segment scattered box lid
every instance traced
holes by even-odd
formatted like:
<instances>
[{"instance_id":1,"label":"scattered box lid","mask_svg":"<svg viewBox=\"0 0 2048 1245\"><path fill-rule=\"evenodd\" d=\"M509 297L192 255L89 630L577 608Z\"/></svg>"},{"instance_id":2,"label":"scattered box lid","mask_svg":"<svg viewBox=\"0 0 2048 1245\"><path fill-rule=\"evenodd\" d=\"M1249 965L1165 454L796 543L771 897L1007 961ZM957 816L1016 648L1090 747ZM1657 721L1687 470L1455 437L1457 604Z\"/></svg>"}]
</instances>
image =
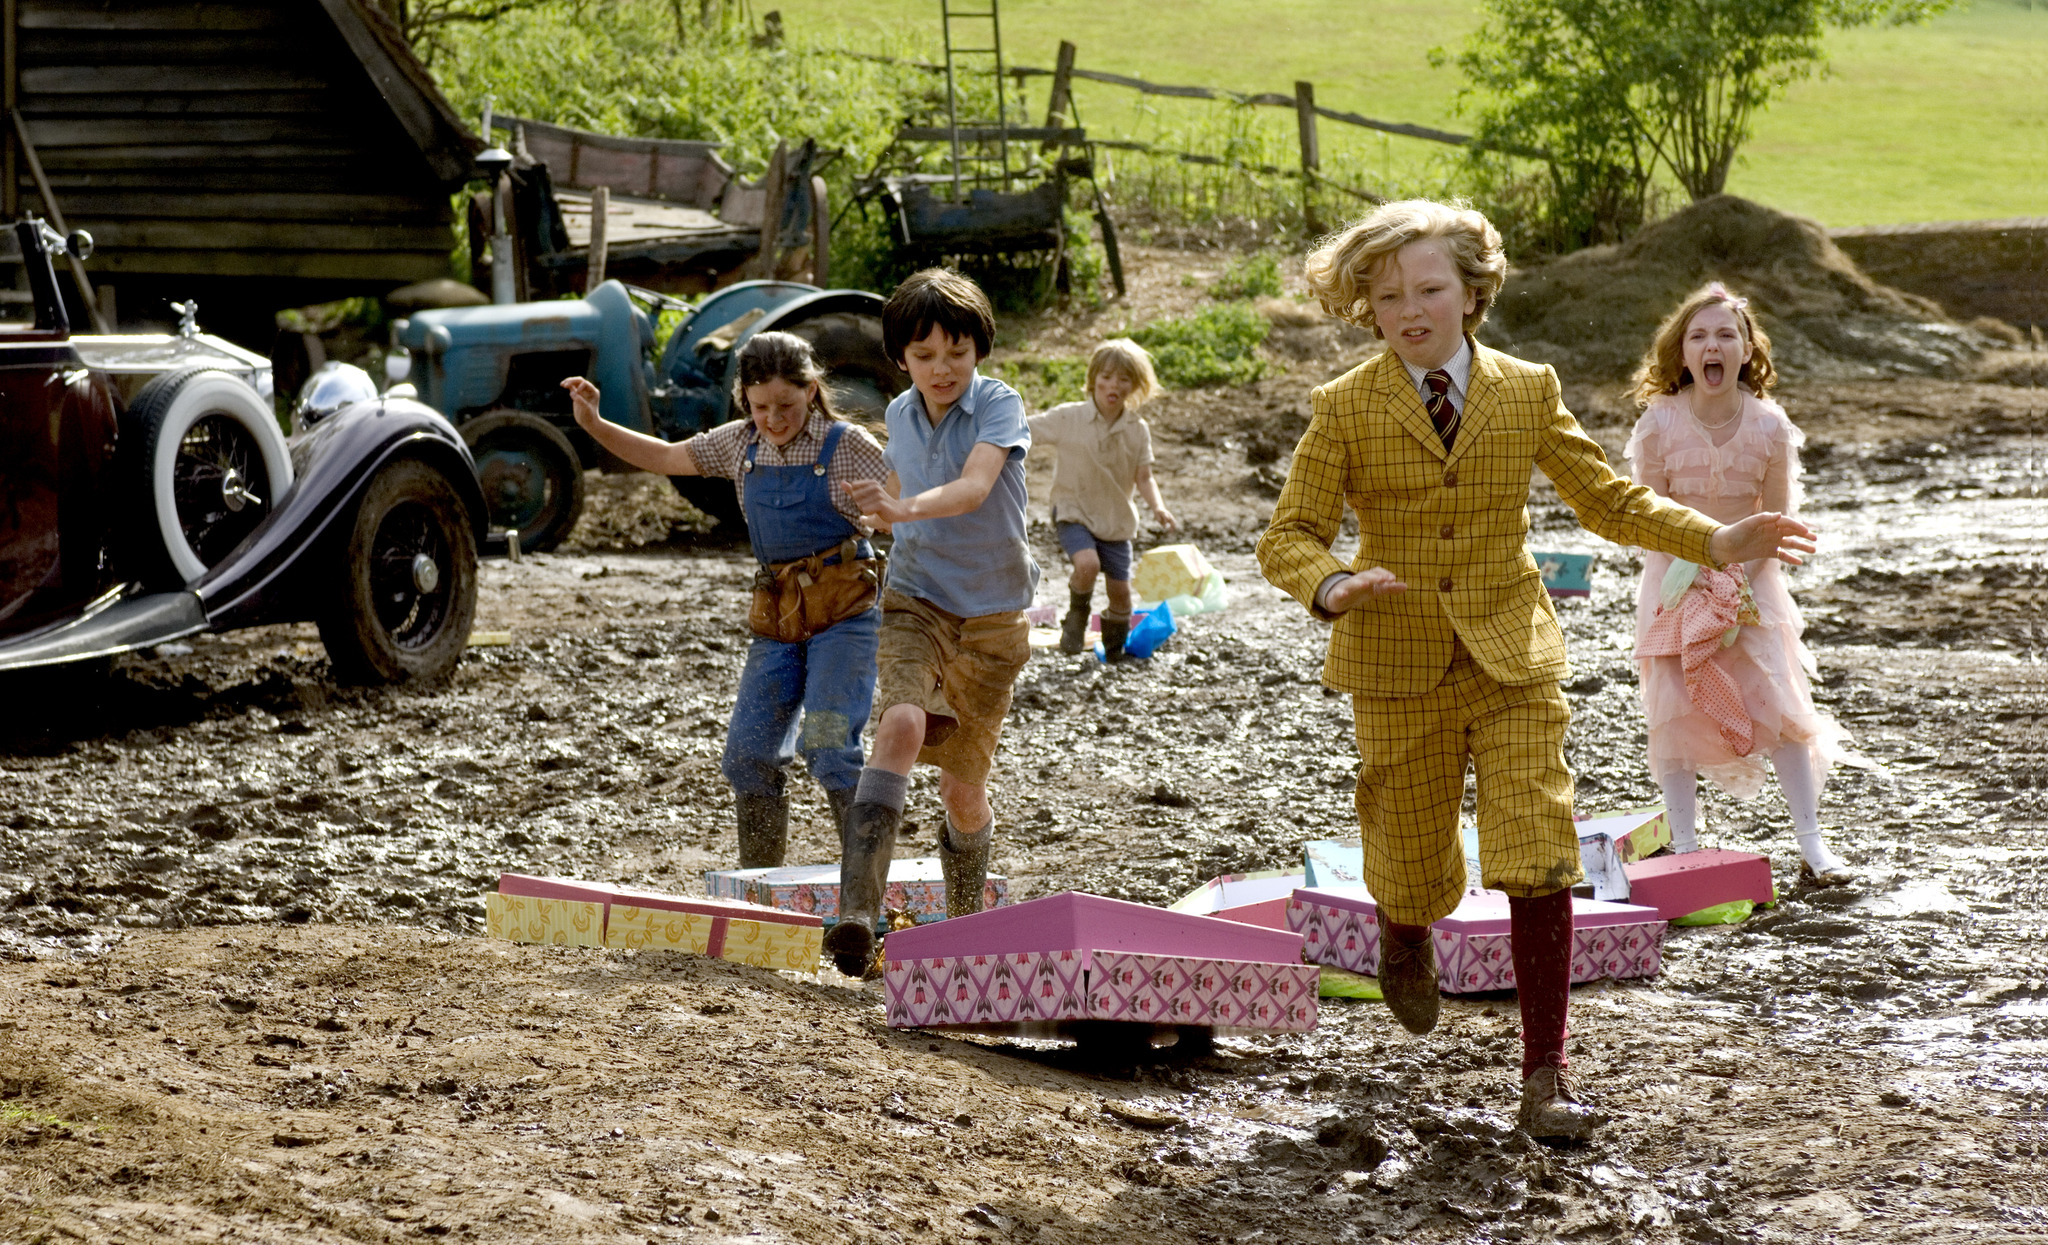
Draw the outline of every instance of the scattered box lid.
<instances>
[{"instance_id":1,"label":"scattered box lid","mask_svg":"<svg viewBox=\"0 0 2048 1245\"><path fill-rule=\"evenodd\" d=\"M1078 949L1262 963L1300 964L1302 940L1300 934L1071 891L890 933L885 940L889 960L1064 951Z\"/></svg>"},{"instance_id":2,"label":"scattered box lid","mask_svg":"<svg viewBox=\"0 0 2048 1245\"><path fill-rule=\"evenodd\" d=\"M1656 857L1624 865L1633 904L1656 908L1666 921L1740 898L1767 904L1776 899L1769 860L1761 855L1718 849L1703 849L1689 853Z\"/></svg>"},{"instance_id":3,"label":"scattered box lid","mask_svg":"<svg viewBox=\"0 0 2048 1245\"><path fill-rule=\"evenodd\" d=\"M1590 572L1594 559L1594 555L1531 551L1531 556L1536 561L1544 585L1552 597L1590 597Z\"/></svg>"},{"instance_id":4,"label":"scattered box lid","mask_svg":"<svg viewBox=\"0 0 2048 1245\"><path fill-rule=\"evenodd\" d=\"M1307 884L1304 871L1266 870L1242 874L1225 875L1212 879L1168 906L1168 910L1208 916L1286 930L1286 905L1295 888Z\"/></svg>"},{"instance_id":5,"label":"scattered box lid","mask_svg":"<svg viewBox=\"0 0 2048 1245\"><path fill-rule=\"evenodd\" d=\"M1157 602L1184 595L1199 595L1212 570L1198 548L1192 544L1155 546L1145 553L1133 574L1133 588L1144 601Z\"/></svg>"}]
</instances>

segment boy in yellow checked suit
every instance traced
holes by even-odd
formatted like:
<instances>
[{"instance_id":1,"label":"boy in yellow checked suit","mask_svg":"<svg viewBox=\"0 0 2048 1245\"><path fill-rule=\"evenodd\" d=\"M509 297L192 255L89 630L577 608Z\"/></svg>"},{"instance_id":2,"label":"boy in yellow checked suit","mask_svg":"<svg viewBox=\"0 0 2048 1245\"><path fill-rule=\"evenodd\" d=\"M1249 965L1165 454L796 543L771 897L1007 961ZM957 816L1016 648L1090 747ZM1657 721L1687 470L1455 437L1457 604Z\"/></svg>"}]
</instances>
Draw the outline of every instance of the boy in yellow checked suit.
<instances>
[{"instance_id":1,"label":"boy in yellow checked suit","mask_svg":"<svg viewBox=\"0 0 2048 1245\"><path fill-rule=\"evenodd\" d=\"M1555 371L1481 346L1473 338L1507 270L1498 232L1476 211L1417 199L1383 206L1321 246L1305 263L1310 287L1329 313L1374 331L1389 348L1313 394L1313 414L1258 552L1265 576L1334 626L1323 676L1327 685L1352 694L1360 769L1356 796L1367 880L1382 919L1381 985L1391 1010L1412 1033L1429 1032L1438 1017L1437 973L1427 927L1455 909L1466 882L1457 825L1468 763L1476 770L1483 885L1507 893L1525 1046L1519 1123L1533 1136L1585 1137L1604 1117L1577 1101L1564 1072L1572 929L1569 888L1583 878L1571 811L1574 783L1561 751L1570 713L1557 683L1568 668L1563 637L1525 540L1531 467L1541 468L1586 527L1611 540L1714 566L1773 554L1792 564L1813 547L1806 526L1768 512L1725 527L1617 476L1562 402ZM1329 552L1347 503L1358 515L1361 547L1348 568Z\"/></svg>"}]
</instances>

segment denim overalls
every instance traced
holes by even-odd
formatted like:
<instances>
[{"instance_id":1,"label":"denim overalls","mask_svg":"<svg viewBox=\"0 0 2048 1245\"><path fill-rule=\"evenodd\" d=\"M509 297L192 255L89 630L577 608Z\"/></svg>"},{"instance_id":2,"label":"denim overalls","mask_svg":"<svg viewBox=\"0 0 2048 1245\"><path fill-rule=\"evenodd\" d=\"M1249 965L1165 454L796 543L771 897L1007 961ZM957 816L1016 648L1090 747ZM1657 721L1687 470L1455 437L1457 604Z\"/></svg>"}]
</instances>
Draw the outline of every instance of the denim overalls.
<instances>
[{"instance_id":1,"label":"denim overalls","mask_svg":"<svg viewBox=\"0 0 2048 1245\"><path fill-rule=\"evenodd\" d=\"M799 754L822 787L829 791L853 788L862 767L861 735L871 712L876 677L879 609L870 609L795 644L754 635L739 685L721 770L740 796L782 796L785 766ZM744 452L742 502L754 554L763 564L795 561L859 536L858 528L834 507L827 470L847 423L834 421L826 434L815 465L771 466L756 464L757 439Z\"/></svg>"}]
</instances>

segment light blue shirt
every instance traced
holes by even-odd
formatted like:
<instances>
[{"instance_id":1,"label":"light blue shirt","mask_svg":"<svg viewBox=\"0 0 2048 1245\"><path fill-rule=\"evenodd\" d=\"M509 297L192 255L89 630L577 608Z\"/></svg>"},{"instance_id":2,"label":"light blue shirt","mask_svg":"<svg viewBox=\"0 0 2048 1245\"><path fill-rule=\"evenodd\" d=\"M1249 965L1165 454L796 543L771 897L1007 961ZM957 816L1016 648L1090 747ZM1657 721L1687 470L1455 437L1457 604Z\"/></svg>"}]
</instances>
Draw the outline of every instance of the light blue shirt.
<instances>
[{"instance_id":1,"label":"light blue shirt","mask_svg":"<svg viewBox=\"0 0 2048 1245\"><path fill-rule=\"evenodd\" d=\"M922 395L913 387L894 399L885 412L889 437L883 464L899 478L901 496L908 498L959 479L972 448L984 442L1006 449L1009 454L993 487L978 509L960 516L895 523L887 586L964 618L1024 610L1032 604L1040 573L1025 538L1026 494L1024 463L1031 441L1023 400L1011 386L976 373L959 399L935 427L928 418Z\"/></svg>"}]
</instances>

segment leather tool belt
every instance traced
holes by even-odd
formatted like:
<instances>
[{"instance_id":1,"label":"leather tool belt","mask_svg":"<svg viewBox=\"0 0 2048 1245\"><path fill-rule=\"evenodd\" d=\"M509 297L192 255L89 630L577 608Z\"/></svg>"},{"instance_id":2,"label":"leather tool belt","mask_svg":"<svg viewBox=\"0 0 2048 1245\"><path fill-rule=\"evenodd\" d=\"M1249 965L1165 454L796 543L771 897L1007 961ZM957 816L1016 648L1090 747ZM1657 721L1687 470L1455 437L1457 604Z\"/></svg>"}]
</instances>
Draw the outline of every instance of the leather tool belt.
<instances>
[{"instance_id":1,"label":"leather tool belt","mask_svg":"<svg viewBox=\"0 0 2048 1245\"><path fill-rule=\"evenodd\" d=\"M873 608L881 587L882 558L863 539L849 538L837 546L795 561L760 565L756 573L749 625L753 633L785 643L800 643L842 621Z\"/></svg>"}]
</instances>

